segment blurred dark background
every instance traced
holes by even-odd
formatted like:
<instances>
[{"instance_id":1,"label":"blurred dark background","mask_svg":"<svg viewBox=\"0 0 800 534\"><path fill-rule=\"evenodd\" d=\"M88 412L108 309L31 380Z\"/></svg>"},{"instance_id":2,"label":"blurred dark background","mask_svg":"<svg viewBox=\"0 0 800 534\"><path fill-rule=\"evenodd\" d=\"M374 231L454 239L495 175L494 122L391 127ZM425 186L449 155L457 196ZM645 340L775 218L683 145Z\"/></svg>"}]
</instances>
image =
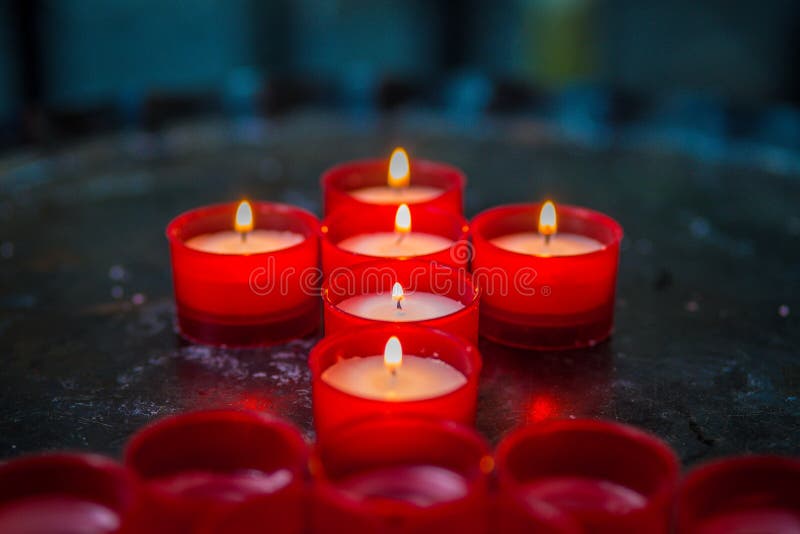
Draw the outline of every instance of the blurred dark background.
<instances>
[{"instance_id":1,"label":"blurred dark background","mask_svg":"<svg viewBox=\"0 0 800 534\"><path fill-rule=\"evenodd\" d=\"M611 123L675 124L721 135L743 135L796 149L800 133L800 3L795 0L497 0L493 2L428 0L0 0L0 149L31 143L44 145L77 136L128 127L154 129L176 117L202 113L278 115L301 106L324 106L359 115L408 108L441 111L464 121L487 113L528 112L557 117L580 128L593 128L574 114Z\"/></svg>"}]
</instances>

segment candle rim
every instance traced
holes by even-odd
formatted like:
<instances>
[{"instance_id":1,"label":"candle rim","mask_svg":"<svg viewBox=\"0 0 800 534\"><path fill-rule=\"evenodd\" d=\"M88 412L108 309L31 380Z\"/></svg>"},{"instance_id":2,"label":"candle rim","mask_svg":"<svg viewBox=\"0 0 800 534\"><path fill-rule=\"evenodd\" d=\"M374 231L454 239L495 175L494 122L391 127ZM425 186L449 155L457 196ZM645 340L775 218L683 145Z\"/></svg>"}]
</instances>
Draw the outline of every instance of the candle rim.
<instances>
[{"instance_id":1,"label":"candle rim","mask_svg":"<svg viewBox=\"0 0 800 534\"><path fill-rule=\"evenodd\" d=\"M585 258L605 254L614 245L620 243L624 236L623 228L615 219L601 212L580 206L568 204L559 204L558 208L561 213L560 231L552 237L557 240L559 234L573 234L591 238L601 243L601 248L584 253L565 256L560 255L548 256L542 256L520 253L500 247L493 243L493 239L526 231L525 228L491 237L486 237L481 231L483 226L495 221L502 212L508 211L510 215L517 215L526 213L530 211L538 216L539 211L544 202L538 203L519 203L497 206L481 211L471 219L470 224L473 239L481 241L483 245L490 247L496 253L502 253L551 261L568 261L575 258ZM563 224L565 212L574 216L582 216L588 218L597 218L603 221L612 232L611 241L598 239L588 235L565 231ZM528 231L541 236L533 223Z\"/></svg>"},{"instance_id":2,"label":"candle rim","mask_svg":"<svg viewBox=\"0 0 800 534\"><path fill-rule=\"evenodd\" d=\"M323 188L332 187L337 190L345 193L365 187L380 186L387 186L386 173L387 159L369 158L363 158L341 162L325 170L320 179L320 183ZM463 189L466 185L467 179L465 173L459 168L448 163L432 160L409 157L409 165L412 170L409 185L432 185L424 181L419 181L419 177L428 176L447 175L446 185L441 187L442 194L455 190ZM372 173L377 173L382 177L373 184L356 187L342 187L340 183L355 174L358 169L372 177ZM352 200L366 206L375 206L375 204L362 201L354 197ZM440 197L441 194L433 198L420 202L411 203L417 205L422 205Z\"/></svg>"},{"instance_id":3,"label":"candle rim","mask_svg":"<svg viewBox=\"0 0 800 534\"><path fill-rule=\"evenodd\" d=\"M291 487L301 479L301 475L309 454L308 448L302 436L296 428L285 420L269 413L233 408L191 410L175 414L155 420L138 430L128 441L123 452L123 462L125 467L129 469L145 482L187 471L187 469L169 469L153 472L153 468L142 466L140 455L147 453L152 444L162 442L165 436L179 429L189 429L206 424L238 424L243 423L269 428L276 433L276 441L281 439L280 447L286 450L287 462L281 467L290 471L296 480L287 485L284 489ZM157 485L149 485L149 491L156 493L162 498L182 500L186 497L176 496ZM196 466L191 470L214 471L211 467ZM249 466L236 469L258 469L258 467Z\"/></svg>"},{"instance_id":4,"label":"candle rim","mask_svg":"<svg viewBox=\"0 0 800 534\"><path fill-rule=\"evenodd\" d=\"M473 305L480 299L482 292L480 287L476 286L471 274L465 269L433 260L419 259L414 258L405 260L381 257L377 259L360 263L348 269L348 274L355 276L363 275L364 271L375 269L379 271L386 269L392 273L392 283L397 282L401 283L405 292L412 284L402 284L406 279L397 274L400 270L417 267L425 269L448 271L449 276L458 278L456 288L462 283L467 293L471 295L466 303L462 298L456 299L467 308ZM332 280L337 276L347 276L341 272L333 272L326 277L321 286L323 302L330 305L338 310L337 303L348 298L373 294L360 292L356 294L335 295L342 298L335 302L331 288ZM462 309L442 317L448 317L464 310ZM391 294L391 289L383 289L386 293ZM436 294L431 291L424 291L429 293Z\"/></svg>"},{"instance_id":5,"label":"candle rim","mask_svg":"<svg viewBox=\"0 0 800 534\"><path fill-rule=\"evenodd\" d=\"M192 253L205 256L224 257L258 257L290 252L307 245L310 240L316 237L318 239L320 235L319 219L311 212L299 207L290 204L267 201L249 200L255 217L259 208L275 209L282 212L288 217L297 216L303 219L303 224L308 227L306 232L302 232L303 238L300 242L287 247L265 252L232 253L228 252L210 252L196 249L187 245L187 241L202 234L194 235L188 238L184 238L179 235L185 225L206 215L222 213L231 208L234 215L241 201L218 203L196 207L181 213L175 217L168 223L165 232L168 241L172 244ZM293 231L261 227L256 224L252 230ZM205 233L215 233L229 230L235 233L235 229L232 227Z\"/></svg>"},{"instance_id":6,"label":"candle rim","mask_svg":"<svg viewBox=\"0 0 800 534\"><path fill-rule=\"evenodd\" d=\"M474 485L490 476L490 472L483 470L481 465L486 457L492 457L492 448L486 438L465 424L420 413L421 414L407 414L386 418L374 415L367 415L347 422L332 430L326 440L317 443L312 450L312 472L316 481L321 482L337 495L342 495L348 500L354 499L339 489L336 482L338 478L331 477L323 459L328 449L338 444L337 439L346 441L347 433L357 432L361 428L384 424L400 426L407 425L417 429L422 426L429 430L451 434L455 439L469 441L480 456L476 464L465 469L458 469L430 461L395 463L387 463L384 467L412 465L430 465L451 470L464 477L470 485L470 495ZM436 507L448 506L459 501L446 501L421 509L426 510ZM409 503L410 507L421 508L416 505Z\"/></svg>"},{"instance_id":7,"label":"candle rim","mask_svg":"<svg viewBox=\"0 0 800 534\"><path fill-rule=\"evenodd\" d=\"M389 323L371 325L356 332L350 331L341 331L325 337L312 348L308 358L308 363L313 379L320 378L325 371L341 359L349 359L355 357L367 357L382 354L387 336L396 335L411 341L404 348L405 352L421 357L432 358L442 360L466 377L465 383L446 394L422 400L400 401L391 401L396 404L405 406L428 402L433 399L440 399L460 394L464 390L478 383L482 367L482 357L477 346L463 337L441 330L422 325ZM463 362L463 365L458 365L432 354L421 354L416 347L416 333L434 335L453 349L457 346L459 350L453 350ZM332 350L340 345L349 343L354 338L373 340L376 344L375 349L370 349L368 354L344 354L340 351L335 351L336 359L330 362ZM372 403L383 403L387 401L366 399L343 391L320 380L321 385L349 398Z\"/></svg>"},{"instance_id":8,"label":"candle rim","mask_svg":"<svg viewBox=\"0 0 800 534\"><path fill-rule=\"evenodd\" d=\"M677 485L680 474L680 462L675 452L660 438L650 433L626 424L600 418L580 418L578 419L555 419L517 428L503 438L496 448L495 455L497 476L500 487L510 489L519 488L534 479L520 480L509 465L509 459L513 452L528 441L541 436L576 433L596 433L626 439L648 450L664 469L665 475L660 478L654 488L646 492L636 488L631 488L641 493L647 500L646 509L659 499L668 499ZM576 473L564 473L570 475L581 476ZM557 476L560 474L555 472L550 476Z\"/></svg>"},{"instance_id":9,"label":"candle rim","mask_svg":"<svg viewBox=\"0 0 800 534\"><path fill-rule=\"evenodd\" d=\"M391 291L387 293L361 293L354 295L345 296L342 300L335 302L329 298L329 289L326 285L323 289L323 298L325 305L329 305L334 308L338 312L351 317L368 321L387 325L398 324L398 321L392 321L384 319L380 319L368 318L361 315L355 314L343 309L339 305L340 303L353 298L364 297L373 295L378 296L389 295L389 306L394 308L394 302L391 301ZM411 321L416 324L425 325L443 319L458 315L464 313L473 302L479 298L478 291L476 287L475 294L468 304L459 299L454 299L446 295L439 294L428 291L414 291L413 293L405 292L403 301L405 302L408 297L417 293L425 293L451 299L462 305L461 308L449 313L426 319Z\"/></svg>"}]
</instances>

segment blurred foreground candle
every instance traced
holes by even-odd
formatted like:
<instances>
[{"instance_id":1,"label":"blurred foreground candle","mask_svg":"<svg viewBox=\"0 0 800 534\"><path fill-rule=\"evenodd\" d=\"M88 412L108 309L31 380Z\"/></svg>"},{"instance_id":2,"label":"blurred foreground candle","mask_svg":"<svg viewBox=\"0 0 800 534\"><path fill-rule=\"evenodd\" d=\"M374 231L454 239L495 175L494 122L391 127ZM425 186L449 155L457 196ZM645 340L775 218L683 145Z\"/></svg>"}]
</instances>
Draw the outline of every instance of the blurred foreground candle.
<instances>
[{"instance_id":1,"label":"blurred foreground candle","mask_svg":"<svg viewBox=\"0 0 800 534\"><path fill-rule=\"evenodd\" d=\"M330 215L337 211L366 212L372 207L378 205L398 206L403 203L418 206L429 206L458 214L462 214L463 192L465 184L464 175L456 168L439 163L417 160L410 161L406 152L401 148L396 148L387 162L383 160L373 160L349 162L326 171L322 178L322 184L325 200L325 216Z\"/></svg>"},{"instance_id":2,"label":"blurred foreground candle","mask_svg":"<svg viewBox=\"0 0 800 534\"><path fill-rule=\"evenodd\" d=\"M774 456L743 456L718 460L693 469L680 485L676 501L677 534L742 534L761 533L800 534L800 459Z\"/></svg>"},{"instance_id":3,"label":"blurred foreground candle","mask_svg":"<svg viewBox=\"0 0 800 534\"><path fill-rule=\"evenodd\" d=\"M137 432L126 447L125 463L143 479L148 512L146 519L153 532L192 532L201 525L211 524L218 518L231 513L238 507L255 499L261 503L260 514L251 521L260 521L264 514L280 516L281 520L271 525L271 532L301 533L303 527L302 504L307 448L299 432L287 423L260 413L234 410L216 410L187 413L163 419Z\"/></svg>"},{"instance_id":4,"label":"blurred foreground candle","mask_svg":"<svg viewBox=\"0 0 800 534\"><path fill-rule=\"evenodd\" d=\"M243 346L271 344L306 335L318 329L319 317L315 286L318 282L318 221L311 213L288 205L262 202L206 206L187 212L174 219L166 228L172 256L173 276L179 331L190 340L214 345Z\"/></svg>"},{"instance_id":5,"label":"blurred foreground candle","mask_svg":"<svg viewBox=\"0 0 800 534\"><path fill-rule=\"evenodd\" d=\"M19 458L0 465L0 532L11 534L108 534L112 533L131 534L142 532L135 523L139 505L137 484L132 474L114 461L97 455L57 453Z\"/></svg>"},{"instance_id":6,"label":"blurred foreground candle","mask_svg":"<svg viewBox=\"0 0 800 534\"><path fill-rule=\"evenodd\" d=\"M312 376L314 423L319 436L344 423L377 414L419 414L439 417L471 424L474 420L478 377L481 366L480 356L475 346L463 339L441 331L412 325L387 325L342 332L325 338L312 349L309 359Z\"/></svg>"},{"instance_id":7,"label":"blurred foreground candle","mask_svg":"<svg viewBox=\"0 0 800 534\"><path fill-rule=\"evenodd\" d=\"M312 521L313 533L359 533L410 532L417 534L440 534L444 531L465 534L488 533L488 486L493 464L487 444L472 430L452 422L425 418L401 417L382 417L357 422L340 428L319 442L312 460L312 473L315 479L312 504Z\"/></svg>"},{"instance_id":8,"label":"blurred foreground candle","mask_svg":"<svg viewBox=\"0 0 800 534\"><path fill-rule=\"evenodd\" d=\"M500 531L519 532L520 526L538 524L541 520L540 502L560 511L587 532L602 534L637 532L652 534L667 534L670 504L679 474L679 464L676 456L668 446L656 438L639 430L615 423L593 420L552 420L522 428L511 433L498 446L496 457L500 490Z\"/></svg>"},{"instance_id":9,"label":"blurred foreground candle","mask_svg":"<svg viewBox=\"0 0 800 534\"><path fill-rule=\"evenodd\" d=\"M476 284L483 291L481 309L481 334L498 343L529 349L563 349L592 345L608 337L612 329L616 281L622 228L610 217L587 209L570 206L555 207L550 201L542 205L512 205L490 209L479 214L472 221L474 251L473 274Z\"/></svg>"},{"instance_id":10,"label":"blurred foreground candle","mask_svg":"<svg viewBox=\"0 0 800 534\"><path fill-rule=\"evenodd\" d=\"M347 269L357 264L381 258L407 259L413 258L462 267L466 267L469 257L467 240L469 228L463 217L447 212L426 208L410 209L408 205L403 204L396 208L391 206L375 207L366 217L350 211L325 219L322 224L322 254L323 270L326 277L338 269Z\"/></svg>"},{"instance_id":11,"label":"blurred foreground candle","mask_svg":"<svg viewBox=\"0 0 800 534\"><path fill-rule=\"evenodd\" d=\"M325 334L329 335L344 330L384 323L413 323L439 329L464 337L477 344L479 294L466 271L433 262L411 260L405 261L381 260L362 264L347 270L336 270L323 286L324 318Z\"/></svg>"}]
</instances>

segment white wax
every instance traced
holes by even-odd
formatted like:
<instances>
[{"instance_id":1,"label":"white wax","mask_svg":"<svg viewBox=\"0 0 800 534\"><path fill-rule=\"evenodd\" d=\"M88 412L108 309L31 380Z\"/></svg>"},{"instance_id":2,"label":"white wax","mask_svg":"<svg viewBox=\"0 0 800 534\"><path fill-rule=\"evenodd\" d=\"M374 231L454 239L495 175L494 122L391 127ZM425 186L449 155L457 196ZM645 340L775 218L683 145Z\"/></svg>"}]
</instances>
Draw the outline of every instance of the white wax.
<instances>
[{"instance_id":1,"label":"white wax","mask_svg":"<svg viewBox=\"0 0 800 534\"><path fill-rule=\"evenodd\" d=\"M251 254L275 251L291 247L304 241L305 237L301 234L289 231L255 229L247 233L246 239L243 241L240 233L233 231L224 231L196 236L184 242L188 247L205 252L223 254Z\"/></svg>"},{"instance_id":2,"label":"white wax","mask_svg":"<svg viewBox=\"0 0 800 534\"><path fill-rule=\"evenodd\" d=\"M396 303L390 295L368 294L348 298L340 302L337 306L342 311L367 319L397 322L406 322L428 320L452 314L464 307L460 301L448 297L427 292L416 292L406 295L401 302L402 309L397 309Z\"/></svg>"},{"instance_id":3,"label":"white wax","mask_svg":"<svg viewBox=\"0 0 800 534\"><path fill-rule=\"evenodd\" d=\"M442 396L463 386L468 381L463 374L448 364L438 359L404 355L401 365L393 376L384 363L384 355L379 356L357 357L341 360L324 371L321 378L325 382L335 388L349 394L368 399L399 402L421 400Z\"/></svg>"},{"instance_id":4,"label":"white wax","mask_svg":"<svg viewBox=\"0 0 800 534\"><path fill-rule=\"evenodd\" d=\"M491 243L503 249L518 253L545 257L552 256L568 256L584 254L603 249L604 245L595 239L581 235L568 233L558 233L552 236L549 243L545 242L544 236L535 232L520 232L491 239Z\"/></svg>"},{"instance_id":5,"label":"white wax","mask_svg":"<svg viewBox=\"0 0 800 534\"><path fill-rule=\"evenodd\" d=\"M378 232L367 234L359 234L343 240L337 245L341 248L356 253L379 257L402 257L417 256L435 253L446 249L452 245L453 241L447 238L437 235L415 232L410 232L398 241L398 235L393 232Z\"/></svg>"},{"instance_id":6,"label":"white wax","mask_svg":"<svg viewBox=\"0 0 800 534\"><path fill-rule=\"evenodd\" d=\"M444 190L435 187L416 185L411 185L406 187L400 187L380 186L368 187L350 191L351 196L363 202L374 204L385 205L412 204L426 201L440 196Z\"/></svg>"}]
</instances>

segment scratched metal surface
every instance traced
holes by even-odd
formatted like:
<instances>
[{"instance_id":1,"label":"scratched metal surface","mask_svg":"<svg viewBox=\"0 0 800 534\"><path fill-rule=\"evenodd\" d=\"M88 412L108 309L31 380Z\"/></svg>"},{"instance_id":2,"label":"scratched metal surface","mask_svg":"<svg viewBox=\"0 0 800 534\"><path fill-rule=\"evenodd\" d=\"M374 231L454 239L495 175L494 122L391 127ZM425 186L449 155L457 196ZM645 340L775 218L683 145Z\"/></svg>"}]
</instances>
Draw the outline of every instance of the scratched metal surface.
<instances>
[{"instance_id":1,"label":"scratched metal surface","mask_svg":"<svg viewBox=\"0 0 800 534\"><path fill-rule=\"evenodd\" d=\"M154 418L195 407L237 406L274 411L295 422L312 438L309 375L305 362L313 338L265 350L229 351L184 344L174 334L168 250L162 230L173 215L197 205L247 196L296 203L319 212L318 176L325 167L344 159L385 154L396 143L406 144L414 155L447 161L466 169L469 177L468 215L495 204L547 196L600 209L618 218L626 229L618 292L616 333L611 341L591 349L564 353L520 353L484 345L485 368L480 391L478 429L495 442L517 424L553 417L602 416L644 427L669 441L687 464L722 455L746 452L798 453L800 448L800 328L800 176L723 163L703 163L655 149L630 149L613 143L602 148L568 142L533 120L498 121L472 128L411 116L376 122L354 122L314 113L295 115L281 121L231 123L209 120L174 127L159 135L129 133L101 138L45 154L12 154L0 159L0 458L45 449L88 449L117 455L131 432Z\"/></svg>"}]
</instances>

